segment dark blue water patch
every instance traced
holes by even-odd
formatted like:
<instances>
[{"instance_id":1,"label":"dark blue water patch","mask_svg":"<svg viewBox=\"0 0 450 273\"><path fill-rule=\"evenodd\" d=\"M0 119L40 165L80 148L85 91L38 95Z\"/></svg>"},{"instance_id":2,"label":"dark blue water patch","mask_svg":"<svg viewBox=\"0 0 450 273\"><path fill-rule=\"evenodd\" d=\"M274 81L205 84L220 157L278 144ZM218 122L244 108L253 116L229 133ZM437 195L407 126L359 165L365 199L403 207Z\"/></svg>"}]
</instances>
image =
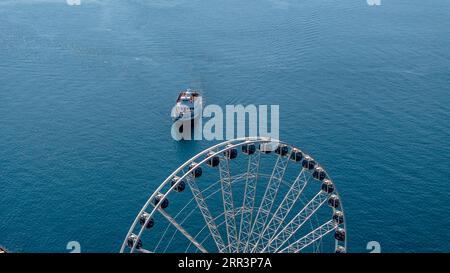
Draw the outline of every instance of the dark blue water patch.
<instances>
[{"instance_id":1,"label":"dark blue water patch","mask_svg":"<svg viewBox=\"0 0 450 273\"><path fill-rule=\"evenodd\" d=\"M180 89L191 85L202 89L208 104L280 104L281 139L307 150L324 165L335 181L342 196L347 216L350 251L365 251L367 241L379 241L384 252L448 251L448 179L449 97L450 37L447 32L449 7L447 1L383 1L381 7L368 7L364 1L263 1L161 1L99 2L83 1L82 7L69 7L62 1L32 4L26 1L22 3L0 3L0 19L0 243L13 251L64 252L67 241L80 241L83 252L117 251L132 221L154 188L180 164L213 143L202 141L176 143L170 136L170 109Z\"/></svg>"}]
</instances>

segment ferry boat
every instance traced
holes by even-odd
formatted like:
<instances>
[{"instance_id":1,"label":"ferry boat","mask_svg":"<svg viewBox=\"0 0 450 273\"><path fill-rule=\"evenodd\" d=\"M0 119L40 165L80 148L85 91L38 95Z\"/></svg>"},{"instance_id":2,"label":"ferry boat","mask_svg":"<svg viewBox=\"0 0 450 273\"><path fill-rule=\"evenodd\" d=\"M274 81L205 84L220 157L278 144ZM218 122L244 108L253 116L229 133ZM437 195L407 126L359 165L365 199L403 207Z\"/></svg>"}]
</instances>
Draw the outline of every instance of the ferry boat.
<instances>
[{"instance_id":1,"label":"ferry boat","mask_svg":"<svg viewBox=\"0 0 450 273\"><path fill-rule=\"evenodd\" d=\"M190 89L186 89L180 93L177 99L175 107L173 107L171 115L173 122L180 121L189 121L197 119L201 115L202 111L202 98L201 94L197 91Z\"/></svg>"}]
</instances>

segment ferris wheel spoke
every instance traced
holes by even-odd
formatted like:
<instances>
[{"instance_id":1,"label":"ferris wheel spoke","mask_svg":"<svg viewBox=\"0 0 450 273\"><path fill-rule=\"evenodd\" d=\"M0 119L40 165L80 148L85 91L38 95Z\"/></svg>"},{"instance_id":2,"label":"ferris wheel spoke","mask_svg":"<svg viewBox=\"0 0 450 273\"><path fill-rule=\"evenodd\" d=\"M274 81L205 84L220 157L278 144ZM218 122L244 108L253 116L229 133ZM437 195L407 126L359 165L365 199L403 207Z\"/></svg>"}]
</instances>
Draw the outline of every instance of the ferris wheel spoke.
<instances>
[{"instance_id":1,"label":"ferris wheel spoke","mask_svg":"<svg viewBox=\"0 0 450 273\"><path fill-rule=\"evenodd\" d=\"M184 207L179 210L179 212L172 218L177 219L179 216L184 215L186 216L180 221L180 225L182 225L194 212L194 210L189 211L186 215L184 212L188 207L194 200L194 198L191 198L186 204ZM172 225L168 224L165 229L165 230L159 240L155 248L155 253L156 251L156 250L162 242L166 234L171 226ZM174 238L177 232L177 230L176 229L173 233L171 238L169 244L166 243L166 246L165 251L166 251L170 244L170 243Z\"/></svg>"},{"instance_id":2,"label":"ferris wheel spoke","mask_svg":"<svg viewBox=\"0 0 450 273\"><path fill-rule=\"evenodd\" d=\"M317 241L322 239L325 236L336 229L337 227L333 220L329 220L329 221L320 226L301 238L281 250L280 252L284 252L297 253L301 251L305 248Z\"/></svg>"},{"instance_id":3,"label":"ferris wheel spoke","mask_svg":"<svg viewBox=\"0 0 450 273\"><path fill-rule=\"evenodd\" d=\"M211 234L207 234L202 240L201 242L202 244L206 242L211 236ZM220 226L225 223L225 219L224 221L218 224L218 226ZM199 236L201 232L196 235ZM205 228L202 228L203 231L206 227L203 227Z\"/></svg>"},{"instance_id":4,"label":"ferris wheel spoke","mask_svg":"<svg viewBox=\"0 0 450 273\"><path fill-rule=\"evenodd\" d=\"M207 234L202 240L201 242L202 244L206 242L211 236L211 234ZM196 238L206 229L206 225L196 234L195 238ZM215 220L217 220L223 216L225 214L223 213L222 213L216 217ZM226 223L225 219L224 221L220 222L217 226L219 227ZM237 209L236 212L239 213L240 211L240 209ZM189 246L188 247L189 249Z\"/></svg>"},{"instance_id":5,"label":"ferris wheel spoke","mask_svg":"<svg viewBox=\"0 0 450 273\"><path fill-rule=\"evenodd\" d=\"M253 251L256 245L257 240L263 231L268 219L280 185L282 180L289 161L287 157L280 155L277 159L276 163L274 167L265 192L256 216L255 221L253 224L249 239L246 245L245 252L248 250Z\"/></svg>"},{"instance_id":6,"label":"ferris wheel spoke","mask_svg":"<svg viewBox=\"0 0 450 273\"><path fill-rule=\"evenodd\" d=\"M206 225L205 226L204 225L196 235L195 238L196 240L200 235L207 227L207 225ZM202 239L201 243L203 244L210 236L211 238L211 234L209 233ZM215 221L219 220L224 214L224 212L222 212L214 218ZM216 226L219 227L225 223L225 220L223 221ZM189 247L190 246L186 247L189 248Z\"/></svg>"},{"instance_id":7,"label":"ferris wheel spoke","mask_svg":"<svg viewBox=\"0 0 450 273\"><path fill-rule=\"evenodd\" d=\"M206 225L207 225L218 248L219 252L225 252L226 248L213 218L208 207L207 206L202 194L197 184L193 175L187 175L186 178L188 184L196 201L202 215L205 221Z\"/></svg>"},{"instance_id":8,"label":"ferris wheel spoke","mask_svg":"<svg viewBox=\"0 0 450 273\"><path fill-rule=\"evenodd\" d=\"M165 253L168 249L171 243L175 238L175 236L179 230L177 228L173 233L169 241L167 242L165 242L166 247L165 247L164 251ZM188 214L180 223L181 226L187 218L188 219L194 212L194 210L193 210L188 213ZM166 228L166 230L162 236L161 237L160 242L159 240L157 247L154 249L158 249L157 248L161 242L161 241L164 237L165 234L171 225L169 224ZM193 244L192 243L192 241L190 241L189 245ZM175 215L174 220L176 217Z\"/></svg>"},{"instance_id":9,"label":"ferris wheel spoke","mask_svg":"<svg viewBox=\"0 0 450 273\"><path fill-rule=\"evenodd\" d=\"M235 214L233 194L232 193L231 177L229 163L230 165L229 159L221 155L219 166L219 170L221 182L222 196L224 208L224 212L229 249L230 252L233 253L238 252L237 239L237 234Z\"/></svg>"},{"instance_id":10,"label":"ferris wheel spoke","mask_svg":"<svg viewBox=\"0 0 450 273\"><path fill-rule=\"evenodd\" d=\"M176 218L179 216L184 215L183 219L181 220L180 224L182 224L189 219L189 217L196 211L194 210L190 210L189 212L185 213L184 212L188 207L195 199L193 196L182 209L178 212L174 218ZM208 187L202 191L202 194L213 188L218 185L220 181L213 183ZM218 189L209 194L205 196L205 200L209 199L220 191L222 190ZM176 234L177 230L175 230L170 240L166 245L165 251L163 252L166 252L169 247L171 242L174 238ZM164 231L163 235L158 243L157 248L163 239L164 235L167 233L169 226L170 228L170 223L166 228L165 233ZM220 217L223 215L221 213L218 217L214 218L214 222L215 221ZM207 226L206 224L200 231L200 234ZM192 242L187 246L186 251L189 248L192 243ZM199 233L194 237L195 239L198 237ZM195 207L198 208L198 206Z\"/></svg>"},{"instance_id":11,"label":"ferris wheel spoke","mask_svg":"<svg viewBox=\"0 0 450 273\"><path fill-rule=\"evenodd\" d=\"M303 167L302 169L292 184L284 198L279 206L276 210L273 216L261 234L256 244L255 248L255 252L260 252L266 246L268 242L272 237L278 230L293 207L302 193L307 184L308 184L309 180L305 175L305 170Z\"/></svg>"},{"instance_id":12,"label":"ferris wheel spoke","mask_svg":"<svg viewBox=\"0 0 450 273\"><path fill-rule=\"evenodd\" d=\"M235 176L231 177L231 183L234 184L238 182L245 177L244 175L240 174ZM221 187L220 189L215 190L207 195L205 196L205 200L212 198L220 191L221 191ZM220 183L220 179L218 182L213 183L206 189L201 192L204 193L208 190L214 188ZM206 229L207 225L206 225L195 235L197 236L193 237L197 239L200 234ZM192 210L184 217L183 222L187 220L192 213L193 215L194 210ZM187 208L187 206L196 198L192 198L185 207L181 210L179 214L181 214L182 211ZM220 214L214 218L214 221L216 221L221 217L222 217L224 213ZM241 212L241 208L235 208L236 214L238 214ZM190 247L190 243L186 249L186 250ZM203 245L203 240L202 243Z\"/></svg>"},{"instance_id":13,"label":"ferris wheel spoke","mask_svg":"<svg viewBox=\"0 0 450 273\"><path fill-rule=\"evenodd\" d=\"M190 205L195 199L193 196L180 211L175 215L174 219L182 215L184 215L183 219L179 223L182 224L189 219L189 217L196 211L194 210L190 210L189 212L185 213L184 212ZM219 184L220 181L216 181L218 182L213 183L208 187L202 191L202 194L210 190ZM171 225L169 224L166 228L158 243L155 248L156 250L162 241L169 228ZM220 191L220 189L218 189L209 194L205 196L205 200L209 199ZM176 234L177 230L175 230L169 242L170 243L166 243L166 247L164 253L168 249L171 242L174 238ZM188 249L191 244L191 242L188 247ZM240 178L235 178L238 179ZM196 208L198 207L197 205Z\"/></svg>"},{"instance_id":14,"label":"ferris wheel spoke","mask_svg":"<svg viewBox=\"0 0 450 273\"><path fill-rule=\"evenodd\" d=\"M267 245L263 250L263 252L276 252L309 220L315 213L327 200L328 194L327 194L322 191L316 194L294 218L277 234L271 239Z\"/></svg>"},{"instance_id":15,"label":"ferris wheel spoke","mask_svg":"<svg viewBox=\"0 0 450 273\"><path fill-rule=\"evenodd\" d=\"M197 233L194 238L195 238L197 241L200 236L208 227L209 226L205 224ZM200 243L203 244L206 242L209 237L211 237L211 233L208 233L201 241ZM214 222L215 221L222 217L224 213L222 213L220 214L214 218ZM191 243L187 246L186 251L190 248ZM219 227L220 225L220 224L216 226Z\"/></svg>"},{"instance_id":16,"label":"ferris wheel spoke","mask_svg":"<svg viewBox=\"0 0 450 273\"><path fill-rule=\"evenodd\" d=\"M253 155L249 155L245 188L244 193L244 197L242 209L238 241L238 247L239 251L244 251L245 244L248 240L251 230L251 226L253 214L253 209L255 201L256 191L257 182L260 163L260 153L258 149Z\"/></svg>"},{"instance_id":17,"label":"ferris wheel spoke","mask_svg":"<svg viewBox=\"0 0 450 273\"><path fill-rule=\"evenodd\" d=\"M174 227L180 232L195 246L201 251L204 253L207 253L207 250L198 242L179 224L178 224L176 220L170 216L167 212L160 208L158 210Z\"/></svg>"},{"instance_id":18,"label":"ferris wheel spoke","mask_svg":"<svg viewBox=\"0 0 450 273\"><path fill-rule=\"evenodd\" d=\"M232 184L239 182L239 181L245 177L241 174L233 177L231 177ZM207 199L211 198L220 191L222 190L220 189L218 189L207 195L206 195L205 199ZM207 228L207 224L200 229L200 230L195 236L194 238L197 239L202 232ZM214 221L216 221L224 215L224 211L214 218ZM241 208L236 208L235 211L236 211L235 215L240 214L241 212ZM183 221L186 221L189 216L189 215L193 213L193 211L191 211L188 216L187 215ZM220 179L219 181L212 184L213 185L220 183ZM189 244L186 249L186 251L189 249L190 245L191 244ZM207 239L205 239L200 243L204 244L202 243ZM209 234L207 238L208 238L212 235ZM194 198L191 199L191 200L192 201ZM218 226L219 227L221 224L218 225ZM212 188L214 187L209 186Z\"/></svg>"}]
</instances>

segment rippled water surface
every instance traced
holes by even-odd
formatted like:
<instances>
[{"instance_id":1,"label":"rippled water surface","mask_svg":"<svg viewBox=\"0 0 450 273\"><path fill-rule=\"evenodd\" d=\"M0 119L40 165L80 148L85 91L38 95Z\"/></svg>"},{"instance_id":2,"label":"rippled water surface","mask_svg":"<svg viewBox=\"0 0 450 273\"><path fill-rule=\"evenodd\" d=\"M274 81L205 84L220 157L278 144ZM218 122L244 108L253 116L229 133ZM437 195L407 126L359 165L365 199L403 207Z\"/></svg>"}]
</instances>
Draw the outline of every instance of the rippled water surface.
<instances>
[{"instance_id":1,"label":"rippled water surface","mask_svg":"<svg viewBox=\"0 0 450 273\"><path fill-rule=\"evenodd\" d=\"M450 251L450 197L450 144L450 1L382 0L382 6L371 7L363 0L306 0L298 1L232 0L186 1L178 0L82 1L81 7L68 6L64 0L40 1L2 1L0 5L0 243L13 251L64 252L68 241L77 240L86 252L113 252L118 250L131 222L154 188L177 166L212 143L206 142L175 143L170 136L170 109L180 89L190 86L202 88L207 104L280 104L280 138L308 151L325 166L339 187L346 209L350 251L365 252L367 241L379 241L384 252Z\"/></svg>"}]
</instances>

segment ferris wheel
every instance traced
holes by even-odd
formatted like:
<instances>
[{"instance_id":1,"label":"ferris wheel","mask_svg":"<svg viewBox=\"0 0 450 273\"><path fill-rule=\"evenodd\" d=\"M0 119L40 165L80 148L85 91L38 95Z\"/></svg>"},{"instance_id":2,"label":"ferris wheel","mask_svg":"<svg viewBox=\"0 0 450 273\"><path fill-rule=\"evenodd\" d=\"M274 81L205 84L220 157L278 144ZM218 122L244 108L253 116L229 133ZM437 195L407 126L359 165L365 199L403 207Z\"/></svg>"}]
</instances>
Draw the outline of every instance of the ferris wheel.
<instances>
[{"instance_id":1,"label":"ferris wheel","mask_svg":"<svg viewBox=\"0 0 450 273\"><path fill-rule=\"evenodd\" d=\"M139 252L143 253L162 252L209 252L232 253L333 252L342 253L347 251L346 230L344 212L341 199L334 183L323 167L315 159L298 148L284 142L262 137L229 140L204 150L180 166L158 186L148 199L131 226L119 252Z\"/></svg>"}]
</instances>

